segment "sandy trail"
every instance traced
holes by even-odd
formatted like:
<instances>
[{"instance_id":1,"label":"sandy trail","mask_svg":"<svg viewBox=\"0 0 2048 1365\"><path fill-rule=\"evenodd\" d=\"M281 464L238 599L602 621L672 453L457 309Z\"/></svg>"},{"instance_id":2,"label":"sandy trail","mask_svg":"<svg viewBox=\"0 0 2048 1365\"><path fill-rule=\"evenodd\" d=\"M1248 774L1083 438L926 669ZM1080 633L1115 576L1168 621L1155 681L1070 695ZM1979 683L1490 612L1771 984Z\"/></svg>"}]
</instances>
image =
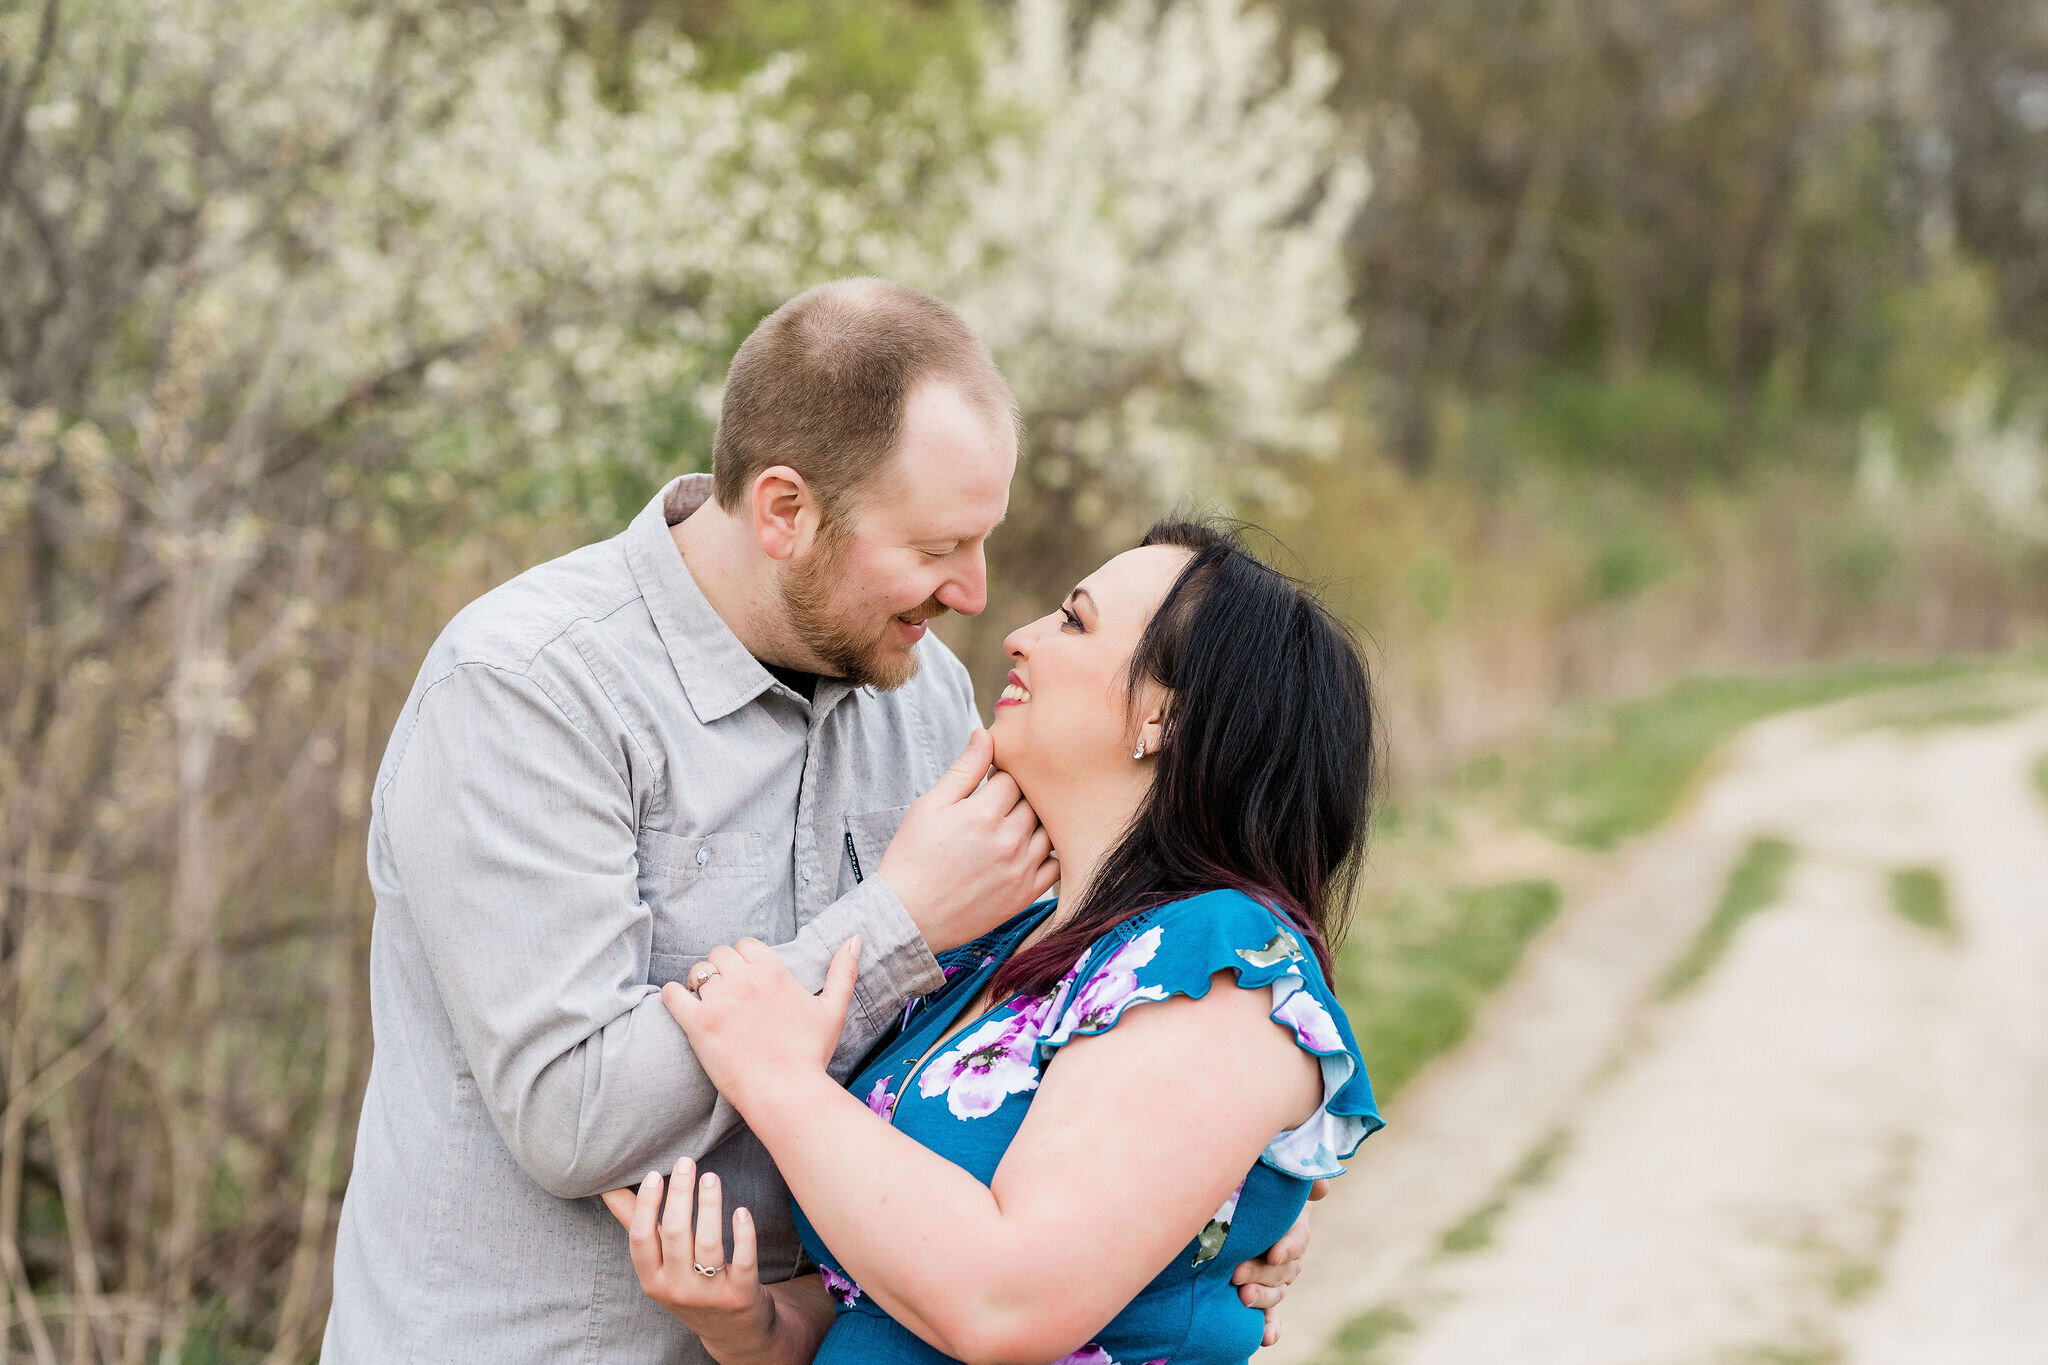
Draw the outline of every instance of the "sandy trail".
<instances>
[{"instance_id":1,"label":"sandy trail","mask_svg":"<svg viewBox=\"0 0 2048 1365\"><path fill-rule=\"evenodd\" d=\"M1306 1360L1347 1318L1380 1305L1412 1322L1371 1357L1394 1365L1601 1365L1713 1362L2048 1362L2048 809L2030 787L2026 767L2048 748L2048 700L2037 684L2009 683L2026 709L1999 724L1918 728L1871 724L1900 710L1896 693L1766 722L1743 736L1681 819L1620 857L1595 884L1568 888L1568 909L1486 1011L1471 1043L1417 1079L1319 1214L1315 1255L1287 1310L1287 1340L1261 1360ZM1707 917L1736 855L1761 833L1787 839L1798 852L1780 899L1746 923L1717 968L1690 994L1658 1003L1655 986ZM1890 908L1890 872L1920 864L1945 876L1960 933L1952 938L1908 923ZM1444 1231L1496 1197L1501 1209L1483 1246L1459 1255L1439 1250ZM1514 1183L1515 1168L1544 1142L1560 1153L1541 1181Z\"/></svg>"}]
</instances>

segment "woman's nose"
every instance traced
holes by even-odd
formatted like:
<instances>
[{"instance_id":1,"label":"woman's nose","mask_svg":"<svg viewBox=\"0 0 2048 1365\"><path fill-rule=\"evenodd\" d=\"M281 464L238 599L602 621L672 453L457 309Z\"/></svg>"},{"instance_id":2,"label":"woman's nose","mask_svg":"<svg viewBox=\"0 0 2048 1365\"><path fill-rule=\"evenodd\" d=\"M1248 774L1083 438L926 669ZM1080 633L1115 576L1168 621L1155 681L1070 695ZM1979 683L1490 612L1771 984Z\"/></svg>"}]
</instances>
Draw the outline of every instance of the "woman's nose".
<instances>
[{"instance_id":1,"label":"woman's nose","mask_svg":"<svg viewBox=\"0 0 2048 1365\"><path fill-rule=\"evenodd\" d=\"M1021 661L1025 658L1028 650L1028 636L1037 623L1033 622L1012 631L1003 641L1003 648L1007 656Z\"/></svg>"}]
</instances>

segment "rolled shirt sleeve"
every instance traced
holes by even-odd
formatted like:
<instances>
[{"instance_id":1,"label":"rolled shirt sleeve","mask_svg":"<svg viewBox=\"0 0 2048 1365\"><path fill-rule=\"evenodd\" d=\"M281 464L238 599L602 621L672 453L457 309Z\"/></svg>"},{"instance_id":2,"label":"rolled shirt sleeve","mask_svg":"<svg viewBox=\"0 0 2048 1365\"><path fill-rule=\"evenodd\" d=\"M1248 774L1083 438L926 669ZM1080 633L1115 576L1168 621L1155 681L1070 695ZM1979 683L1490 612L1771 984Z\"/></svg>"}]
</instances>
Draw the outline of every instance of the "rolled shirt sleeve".
<instances>
[{"instance_id":1,"label":"rolled shirt sleeve","mask_svg":"<svg viewBox=\"0 0 2048 1365\"><path fill-rule=\"evenodd\" d=\"M403 753L380 793L384 830L429 969L489 1115L515 1160L541 1187L558 1196L579 1197L628 1183L685 1155L700 1159L741 1125L737 1113L715 1092L648 978L652 916L637 892L635 821L627 755L530 675L488 664L462 664L425 691ZM942 974L894 890L874 875L805 923L792 941L774 946L799 980L820 989L832 954L853 933L864 939L860 984L831 1069L840 1079L892 1019L902 999L936 987Z\"/></svg>"}]
</instances>

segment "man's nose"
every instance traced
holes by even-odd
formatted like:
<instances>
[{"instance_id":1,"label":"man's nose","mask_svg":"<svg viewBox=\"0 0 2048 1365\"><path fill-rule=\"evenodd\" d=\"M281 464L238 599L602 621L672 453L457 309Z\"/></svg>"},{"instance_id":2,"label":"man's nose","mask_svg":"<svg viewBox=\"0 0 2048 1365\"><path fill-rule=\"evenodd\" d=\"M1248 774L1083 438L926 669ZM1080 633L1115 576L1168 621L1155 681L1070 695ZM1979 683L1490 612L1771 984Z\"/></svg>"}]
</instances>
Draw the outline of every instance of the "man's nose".
<instances>
[{"instance_id":1,"label":"man's nose","mask_svg":"<svg viewBox=\"0 0 2048 1365\"><path fill-rule=\"evenodd\" d=\"M964 616L979 615L987 603L986 566L984 554L978 548L968 563L961 571L949 578L936 594L938 600L949 609Z\"/></svg>"}]
</instances>

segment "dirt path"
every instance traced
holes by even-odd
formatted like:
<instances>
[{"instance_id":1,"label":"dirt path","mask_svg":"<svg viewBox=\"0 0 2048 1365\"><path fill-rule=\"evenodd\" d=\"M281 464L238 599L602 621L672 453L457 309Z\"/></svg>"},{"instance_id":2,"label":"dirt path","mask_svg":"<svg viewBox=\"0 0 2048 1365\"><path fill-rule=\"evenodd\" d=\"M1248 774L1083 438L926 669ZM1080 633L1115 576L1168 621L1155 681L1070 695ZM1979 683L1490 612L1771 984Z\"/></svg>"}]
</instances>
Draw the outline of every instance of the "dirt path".
<instances>
[{"instance_id":1,"label":"dirt path","mask_svg":"<svg viewBox=\"0 0 2048 1365\"><path fill-rule=\"evenodd\" d=\"M1568 894L1568 910L1486 1012L1472 1042L1415 1081L1319 1215L1315 1256L1288 1309L1287 1340L1260 1360L1308 1360L1339 1325L1374 1307L1382 1341L1369 1358L1393 1365L1688 1365L1692 1362L2048 1362L2048 815L2025 770L2048 746L2048 698L2033 683L2005 697L2026 707L1996 724L1939 725L1942 697L1920 694L1921 725L1894 725L1914 698L1875 697L1769 722L1745 734L1682 818ZM1705 981L1673 1002L1654 999L1664 972L1704 923L1740 850L1762 833L1788 840L1797 853L1779 901L1749 920ZM1948 936L1908 922L1891 908L1890 873L1923 864L1943 874L1958 932Z\"/></svg>"}]
</instances>

